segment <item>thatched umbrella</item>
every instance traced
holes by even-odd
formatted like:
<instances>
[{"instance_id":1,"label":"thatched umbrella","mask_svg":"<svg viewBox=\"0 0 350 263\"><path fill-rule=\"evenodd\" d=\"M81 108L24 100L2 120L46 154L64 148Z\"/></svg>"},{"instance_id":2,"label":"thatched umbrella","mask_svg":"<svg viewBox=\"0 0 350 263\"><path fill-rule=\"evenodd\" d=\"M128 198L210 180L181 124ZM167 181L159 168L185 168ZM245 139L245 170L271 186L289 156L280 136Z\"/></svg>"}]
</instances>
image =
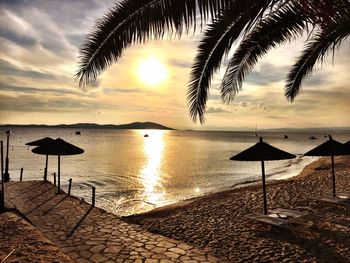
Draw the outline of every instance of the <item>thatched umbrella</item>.
<instances>
[{"instance_id":1,"label":"thatched umbrella","mask_svg":"<svg viewBox=\"0 0 350 263\"><path fill-rule=\"evenodd\" d=\"M60 156L63 155L74 155L81 154L85 151L84 150L63 140L63 139L58 138L58 139L48 142L33 149L32 152L37 154L48 155L54 155L58 156L58 193L60 193Z\"/></svg>"},{"instance_id":2,"label":"thatched umbrella","mask_svg":"<svg viewBox=\"0 0 350 263\"><path fill-rule=\"evenodd\" d=\"M26 145L31 146L40 146L49 142L53 141L55 140L49 137L46 137L35 141L33 141L26 143ZM47 179L48 163L48 155L46 155L46 163L44 173L44 180L46 183Z\"/></svg>"},{"instance_id":3,"label":"thatched umbrella","mask_svg":"<svg viewBox=\"0 0 350 263\"><path fill-rule=\"evenodd\" d=\"M230 160L249 161L261 161L262 171L262 182L263 190L264 212L265 216L267 213L266 186L265 171L264 161L272 160L276 160L291 159L296 157L296 156L287 152L283 151L268 144L263 141L261 136L258 143L242 152L230 158Z\"/></svg>"},{"instance_id":4,"label":"thatched umbrella","mask_svg":"<svg viewBox=\"0 0 350 263\"><path fill-rule=\"evenodd\" d=\"M350 154L349 151L347 153L345 146L341 143L333 139L331 135L329 135L329 140L316 147L304 154L306 156L331 156L332 167L332 171L333 191L333 195L335 198L336 194L335 171L334 166L334 156Z\"/></svg>"}]
</instances>

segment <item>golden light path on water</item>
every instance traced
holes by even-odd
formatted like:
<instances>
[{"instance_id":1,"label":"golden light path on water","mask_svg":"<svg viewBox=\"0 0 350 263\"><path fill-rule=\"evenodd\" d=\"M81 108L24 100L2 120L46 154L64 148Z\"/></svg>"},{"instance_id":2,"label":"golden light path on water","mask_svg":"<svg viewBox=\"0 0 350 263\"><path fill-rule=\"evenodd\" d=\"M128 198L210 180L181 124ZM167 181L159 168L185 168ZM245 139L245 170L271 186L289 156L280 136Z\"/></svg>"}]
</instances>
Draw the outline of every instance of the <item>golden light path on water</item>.
<instances>
[{"instance_id":1,"label":"golden light path on water","mask_svg":"<svg viewBox=\"0 0 350 263\"><path fill-rule=\"evenodd\" d=\"M152 204L156 204L160 201L164 200L164 190L162 186L162 177L161 166L163 157L164 147L164 131L160 130L144 130L142 132L143 136L148 135L148 137L144 137L144 152L146 156L147 160L140 172L140 177L142 184L144 188L145 201Z\"/></svg>"}]
</instances>

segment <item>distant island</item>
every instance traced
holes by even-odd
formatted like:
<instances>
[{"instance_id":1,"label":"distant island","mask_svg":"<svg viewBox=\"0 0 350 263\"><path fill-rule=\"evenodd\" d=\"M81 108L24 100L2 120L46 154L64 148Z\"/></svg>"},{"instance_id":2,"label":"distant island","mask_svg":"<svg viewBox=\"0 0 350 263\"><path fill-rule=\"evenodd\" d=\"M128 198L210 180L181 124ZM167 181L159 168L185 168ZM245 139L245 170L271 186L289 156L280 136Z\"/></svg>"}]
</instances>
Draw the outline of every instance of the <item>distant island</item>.
<instances>
[{"instance_id":1,"label":"distant island","mask_svg":"<svg viewBox=\"0 0 350 263\"><path fill-rule=\"evenodd\" d=\"M51 125L37 124L27 124L29 125L21 124L12 124L0 125L0 127L5 127L34 128L63 128L86 129L147 129L170 130L174 130L173 128L167 127L160 124L155 123L151 122L133 122L133 123L117 125L111 124L101 124L103 125L92 123L88 123L66 124Z\"/></svg>"}]
</instances>

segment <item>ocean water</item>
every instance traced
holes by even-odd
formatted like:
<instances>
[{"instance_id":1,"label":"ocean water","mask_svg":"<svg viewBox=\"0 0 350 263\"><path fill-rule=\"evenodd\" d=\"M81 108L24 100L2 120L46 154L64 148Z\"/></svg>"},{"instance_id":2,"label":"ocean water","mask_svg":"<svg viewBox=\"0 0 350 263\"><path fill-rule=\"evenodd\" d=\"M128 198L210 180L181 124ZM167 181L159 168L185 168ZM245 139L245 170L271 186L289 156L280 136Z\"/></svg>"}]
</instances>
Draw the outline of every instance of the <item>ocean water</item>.
<instances>
[{"instance_id":1,"label":"ocean water","mask_svg":"<svg viewBox=\"0 0 350 263\"><path fill-rule=\"evenodd\" d=\"M126 215L144 212L154 208L196 196L227 189L248 182L256 181L261 179L261 167L259 162L250 162L230 161L229 158L256 143L259 139L250 132L179 131L140 130L81 129L81 135L75 135L75 129L37 128L12 128L11 132L9 153L10 161L10 174L11 180L19 180L20 169L24 168L23 180L39 180L43 178L45 156L35 154L31 152L32 147L24 146L27 142L48 136L54 138L61 138L84 149L84 154L72 156L61 156L61 183L63 190L67 189L69 177L73 179L72 194L83 198L87 201L91 202L91 187L96 186L97 205L118 215ZM296 159L266 162L266 168L267 180L288 178L296 175L308 164L318 158L312 157L303 157L302 154L326 140L323 133L288 133L289 139L283 139L284 134L275 132L267 132L258 135L263 136L265 141L281 149L297 155ZM57 172L57 157L49 156L49 180L53 182L53 172ZM350 133L339 133L334 135L334 139L344 142L350 140ZM0 131L0 139L6 144L5 130L3 127ZM308 140L309 135L317 136L319 140ZM144 138L145 133L150 136Z\"/></svg>"}]
</instances>

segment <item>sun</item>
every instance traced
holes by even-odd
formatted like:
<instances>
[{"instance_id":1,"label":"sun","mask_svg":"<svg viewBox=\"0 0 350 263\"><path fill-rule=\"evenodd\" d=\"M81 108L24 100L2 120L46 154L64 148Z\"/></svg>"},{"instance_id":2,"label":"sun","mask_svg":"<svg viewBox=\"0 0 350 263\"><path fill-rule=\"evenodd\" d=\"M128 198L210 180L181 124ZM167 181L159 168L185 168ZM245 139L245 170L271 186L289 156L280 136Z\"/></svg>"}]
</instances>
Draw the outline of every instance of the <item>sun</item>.
<instances>
[{"instance_id":1,"label":"sun","mask_svg":"<svg viewBox=\"0 0 350 263\"><path fill-rule=\"evenodd\" d=\"M139 66L138 70L138 74L141 81L146 84L149 85L153 86L159 84L164 81L167 77L167 71L165 66L160 61L160 60L154 57L150 57L142 61Z\"/></svg>"}]
</instances>

